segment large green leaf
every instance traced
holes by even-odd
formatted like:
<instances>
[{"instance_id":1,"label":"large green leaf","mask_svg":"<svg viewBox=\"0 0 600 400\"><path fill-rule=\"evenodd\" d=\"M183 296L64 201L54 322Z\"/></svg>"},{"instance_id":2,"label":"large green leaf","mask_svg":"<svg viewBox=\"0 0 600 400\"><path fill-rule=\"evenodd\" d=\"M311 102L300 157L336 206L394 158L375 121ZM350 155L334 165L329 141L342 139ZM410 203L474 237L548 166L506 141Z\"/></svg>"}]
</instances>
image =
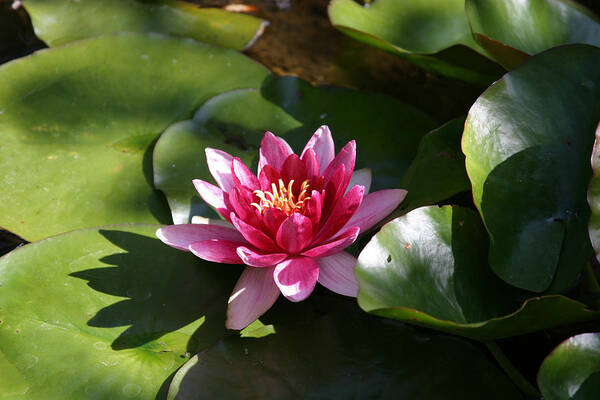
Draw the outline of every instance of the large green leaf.
<instances>
[{"instance_id":1,"label":"large green leaf","mask_svg":"<svg viewBox=\"0 0 600 400\"><path fill-rule=\"evenodd\" d=\"M462 145L466 158L467 171L472 184L474 201L482 216L491 239L489 260L491 266L500 277L514 286L538 292L563 290L570 286L591 253L587 229L589 210L586 200L586 189L591 175L590 158L595 129L600 119L600 48L585 45L569 45L552 49L533 57L521 67L510 72L488 89L471 108L466 122Z\"/></svg>"},{"instance_id":2,"label":"large green leaf","mask_svg":"<svg viewBox=\"0 0 600 400\"><path fill-rule=\"evenodd\" d=\"M0 377L0 397L13 399L154 398L163 383L189 356L214 343L225 335L224 320L228 295L235 282L236 269L201 261L192 255L163 245L154 235L157 225L141 225L129 224L74 231L24 246L0 258Z\"/></svg>"},{"instance_id":3,"label":"large green leaf","mask_svg":"<svg viewBox=\"0 0 600 400\"><path fill-rule=\"evenodd\" d=\"M165 0L41 0L25 0L24 4L32 19L36 34L48 44L54 46L85 38L116 32L154 32L189 37L204 42L224 47L241 50L251 46L264 29L266 21L247 15L229 12L215 8L201 8L196 5L181 1Z\"/></svg>"},{"instance_id":4,"label":"large green leaf","mask_svg":"<svg viewBox=\"0 0 600 400\"><path fill-rule=\"evenodd\" d=\"M559 345L544 361L538 373L538 383L545 400L594 400L600 398L600 333L585 333L570 338Z\"/></svg>"},{"instance_id":5,"label":"large green leaf","mask_svg":"<svg viewBox=\"0 0 600 400\"><path fill-rule=\"evenodd\" d=\"M441 207L432 206L417 209L388 223L371 240L360 254L355 272L359 283L358 303L364 310L378 315L473 338L487 340L517 335L563 324L600 318L600 312L588 311L583 304L558 295L532 298L520 305L523 296L496 277L486 264L487 237L478 215L470 209L447 206Z\"/></svg>"},{"instance_id":6,"label":"large green leaf","mask_svg":"<svg viewBox=\"0 0 600 400\"><path fill-rule=\"evenodd\" d=\"M212 181L205 162L204 147L208 146L222 149L242 157L248 164L257 158L256 154L265 131L269 130L285 138L297 152L301 151L313 132L322 124L328 124L338 148L354 138L357 142L357 168L369 167L373 171L373 189L388 188L396 186L416 155L418 144L423 135L435 126L434 122L420 111L385 96L339 88L316 88L297 78L289 77L267 79L260 91L252 89L239 90L221 94L207 101L196 113L193 120L174 125L163 134L157 144L154 153L155 185L166 193L175 220L182 222L202 211L201 203L191 183L193 177Z\"/></svg>"},{"instance_id":7,"label":"large green leaf","mask_svg":"<svg viewBox=\"0 0 600 400\"><path fill-rule=\"evenodd\" d=\"M424 68L449 76L480 84L486 85L499 77L504 72L502 68L484 56L485 52L473 39L464 10L464 0L378 0L370 3L368 7L362 7L353 0L332 0L329 6L329 16L333 25L341 31L354 38L397 55Z\"/></svg>"},{"instance_id":8,"label":"large green leaf","mask_svg":"<svg viewBox=\"0 0 600 400\"><path fill-rule=\"evenodd\" d=\"M240 87L258 87L268 74L264 68L234 51L217 48L187 39L171 38L156 34L121 34L90 39L43 51L3 65L0 69L0 125L0 180L4 183L0 195L0 225L30 241L75 228L121 222L169 222L168 209L159 193L152 189L151 154L149 150L156 137L170 124L187 116L207 99L218 93Z\"/></svg>"},{"instance_id":9,"label":"large green leaf","mask_svg":"<svg viewBox=\"0 0 600 400\"><path fill-rule=\"evenodd\" d=\"M495 59L507 68L513 68L525 60L528 56L556 46L572 43L581 43L600 46L600 22L597 17L577 3L567 0L466 0L466 11L475 38Z\"/></svg>"},{"instance_id":10,"label":"large green leaf","mask_svg":"<svg viewBox=\"0 0 600 400\"><path fill-rule=\"evenodd\" d=\"M460 145L465 118L457 118L436 129L424 136L419 145L418 152L412 164L403 177L399 186L409 191L399 209L405 212L426 205L435 204L461 192L470 191L471 187L465 168L465 159L460 149Z\"/></svg>"},{"instance_id":11,"label":"large green leaf","mask_svg":"<svg viewBox=\"0 0 600 400\"><path fill-rule=\"evenodd\" d=\"M259 339L229 338L195 356L175 374L169 393L169 399L260 399L264 398L289 399L303 398L324 399L376 398L381 399L521 399L520 395L511 383L486 358L478 349L456 338L416 331L408 326L373 318L363 313L353 304L324 306L322 297L315 293L305 302L291 305L281 302L274 307L285 310L286 318L274 317L276 333ZM314 303L317 312L309 310Z\"/></svg>"}]
</instances>

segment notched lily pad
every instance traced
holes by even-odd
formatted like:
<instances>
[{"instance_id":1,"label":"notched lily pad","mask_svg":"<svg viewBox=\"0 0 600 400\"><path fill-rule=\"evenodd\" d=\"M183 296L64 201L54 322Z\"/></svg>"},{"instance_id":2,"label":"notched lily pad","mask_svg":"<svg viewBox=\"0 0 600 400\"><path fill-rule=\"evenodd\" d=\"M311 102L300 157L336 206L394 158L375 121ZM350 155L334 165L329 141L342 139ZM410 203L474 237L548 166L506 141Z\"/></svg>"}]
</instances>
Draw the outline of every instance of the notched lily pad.
<instances>
[{"instance_id":1,"label":"notched lily pad","mask_svg":"<svg viewBox=\"0 0 600 400\"><path fill-rule=\"evenodd\" d=\"M24 5L31 17L36 34L48 44L54 46L90 37L119 32L154 32L192 38L202 42L237 50L249 48L261 34L268 23L260 19L247 15L229 12L215 8L202 8L189 2L168 0L35 0L25 0Z\"/></svg>"},{"instance_id":2,"label":"notched lily pad","mask_svg":"<svg viewBox=\"0 0 600 400\"><path fill-rule=\"evenodd\" d=\"M586 198L586 191L591 174L590 159L595 130L600 119L600 48L584 45L568 45L549 50L533 57L520 67L510 72L488 89L471 108L465 126L462 145L466 158L467 171L472 184L474 200L491 238L489 261L496 274L513 286L537 292L560 292L570 287L591 253L587 228L590 213Z\"/></svg>"},{"instance_id":3,"label":"notched lily pad","mask_svg":"<svg viewBox=\"0 0 600 400\"><path fill-rule=\"evenodd\" d=\"M38 52L30 56L0 66L0 128L0 180L4 185L0 195L0 226L31 241L76 228L123 222L171 222L168 207L163 198L152 186L151 145L161 132L173 122L190 116L204 101L220 92L246 87L258 87L269 74L263 67L236 52L199 43L192 40L168 37L156 34L120 34L89 39Z\"/></svg>"},{"instance_id":4,"label":"notched lily pad","mask_svg":"<svg viewBox=\"0 0 600 400\"><path fill-rule=\"evenodd\" d=\"M165 380L193 354L220 340L225 333L224 320L228 295L239 271L202 261L190 254L163 245L154 235L158 225L129 224L74 231L27 245L0 258L0 341L2 345L0 356L0 386L3 396L11 394L29 399L136 398L154 398ZM69 379L56 379L57 376L69 376Z\"/></svg>"},{"instance_id":5,"label":"notched lily pad","mask_svg":"<svg viewBox=\"0 0 600 400\"><path fill-rule=\"evenodd\" d=\"M526 299L526 294L515 290L496 277L487 264L487 236L479 217L474 211L456 206L418 208L388 223L371 240L360 254L355 272L359 283L358 304L366 311L382 316L480 340L490 340L517 335L559 325L600 318L600 312L588 310L585 305L562 296L545 296Z\"/></svg>"}]
</instances>

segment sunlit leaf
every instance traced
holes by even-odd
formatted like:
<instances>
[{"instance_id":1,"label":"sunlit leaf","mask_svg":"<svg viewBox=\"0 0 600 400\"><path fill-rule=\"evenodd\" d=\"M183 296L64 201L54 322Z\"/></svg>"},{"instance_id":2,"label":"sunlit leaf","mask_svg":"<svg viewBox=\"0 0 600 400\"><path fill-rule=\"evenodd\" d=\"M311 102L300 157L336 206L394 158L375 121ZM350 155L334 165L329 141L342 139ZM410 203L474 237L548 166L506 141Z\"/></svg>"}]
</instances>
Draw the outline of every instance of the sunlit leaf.
<instances>
[{"instance_id":1,"label":"sunlit leaf","mask_svg":"<svg viewBox=\"0 0 600 400\"><path fill-rule=\"evenodd\" d=\"M75 231L30 244L12 252L0 259L0 377L0 398L47 399L121 398L153 398L170 375L193 354L213 344L225 334L224 322L227 299L239 270L231 266L224 270L223 266L201 261L192 255L163 245L154 235L157 225L140 225L130 224Z\"/></svg>"},{"instance_id":2,"label":"sunlit leaf","mask_svg":"<svg viewBox=\"0 0 600 400\"><path fill-rule=\"evenodd\" d=\"M24 4L31 17L36 34L48 44L54 46L107 33L126 32L154 32L192 38L206 43L239 50L249 47L262 34L267 22L248 15L228 12L217 8L202 8L189 2L168 0L31 0L25 0Z\"/></svg>"}]
</instances>

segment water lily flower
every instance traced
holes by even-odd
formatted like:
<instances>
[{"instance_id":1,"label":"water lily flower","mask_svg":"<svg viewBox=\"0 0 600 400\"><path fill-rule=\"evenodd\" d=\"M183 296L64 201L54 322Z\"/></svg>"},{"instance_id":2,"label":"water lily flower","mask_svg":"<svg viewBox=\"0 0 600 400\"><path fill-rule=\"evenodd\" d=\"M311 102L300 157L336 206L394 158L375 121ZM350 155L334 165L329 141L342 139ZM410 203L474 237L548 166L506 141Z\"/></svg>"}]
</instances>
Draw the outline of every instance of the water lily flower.
<instances>
[{"instance_id":1,"label":"water lily flower","mask_svg":"<svg viewBox=\"0 0 600 400\"><path fill-rule=\"evenodd\" d=\"M230 329L242 329L269 309L281 293L288 299L295 302L303 300L311 294L317 282L336 293L357 297L358 286L354 273L356 258L343 250L355 241L359 233L369 229L396 208L407 192L400 189L383 190L368 194L372 175L368 169L354 171L356 152L356 141L350 141L335 155L333 138L327 126L322 126L312 136L300 156L296 155L285 141L268 132L263 137L259 153L258 176L254 175L239 159L219 150L206 148L206 156L209 169L218 186L199 179L192 181L201 197L221 214L226 221L204 219L198 223L166 226L157 231L157 236L165 243L178 249L189 251L202 259L218 263L243 264L247 266L238 281L229 300L226 326Z\"/></svg>"}]
</instances>

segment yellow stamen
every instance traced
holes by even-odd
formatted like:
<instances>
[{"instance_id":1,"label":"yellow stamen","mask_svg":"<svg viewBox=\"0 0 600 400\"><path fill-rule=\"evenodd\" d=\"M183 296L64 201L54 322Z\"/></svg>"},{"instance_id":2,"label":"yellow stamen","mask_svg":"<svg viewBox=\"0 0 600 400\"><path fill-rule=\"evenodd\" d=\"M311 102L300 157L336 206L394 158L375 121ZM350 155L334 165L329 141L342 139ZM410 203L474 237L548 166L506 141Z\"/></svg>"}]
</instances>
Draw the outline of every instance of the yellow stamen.
<instances>
[{"instance_id":1,"label":"yellow stamen","mask_svg":"<svg viewBox=\"0 0 600 400\"><path fill-rule=\"evenodd\" d=\"M260 200L249 204L256 208L262 214L268 208L275 208L281 210L289 215L295 212L304 213L306 203L310 196L308 196L309 190L309 185L308 180L302 182L300 189L300 194L296 197L293 192L294 180L290 180L286 186L282 179L279 179L277 183L271 182L271 191L266 191L256 190L252 193Z\"/></svg>"}]
</instances>

